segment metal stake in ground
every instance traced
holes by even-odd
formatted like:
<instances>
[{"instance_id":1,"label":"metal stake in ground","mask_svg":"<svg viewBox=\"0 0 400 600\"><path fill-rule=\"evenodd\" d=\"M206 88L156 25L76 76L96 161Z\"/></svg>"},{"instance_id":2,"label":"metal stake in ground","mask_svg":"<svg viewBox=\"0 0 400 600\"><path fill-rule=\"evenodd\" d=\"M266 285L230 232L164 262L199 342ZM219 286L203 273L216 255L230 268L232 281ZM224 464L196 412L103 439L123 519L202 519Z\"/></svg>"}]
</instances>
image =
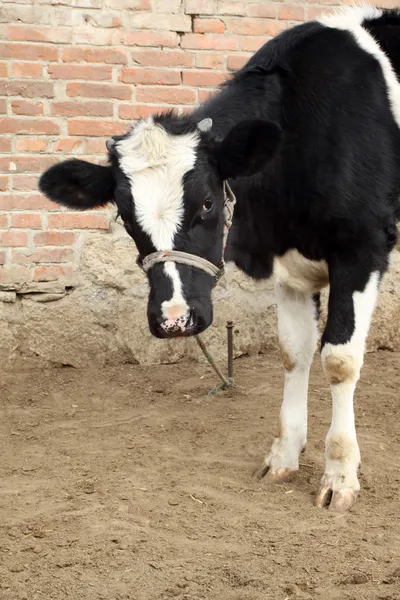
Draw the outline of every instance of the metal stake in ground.
<instances>
[{"instance_id":1,"label":"metal stake in ground","mask_svg":"<svg viewBox=\"0 0 400 600\"><path fill-rule=\"evenodd\" d=\"M229 381L233 382L233 323L232 321L228 321L226 326L227 330L227 338L228 360L228 377Z\"/></svg>"}]
</instances>

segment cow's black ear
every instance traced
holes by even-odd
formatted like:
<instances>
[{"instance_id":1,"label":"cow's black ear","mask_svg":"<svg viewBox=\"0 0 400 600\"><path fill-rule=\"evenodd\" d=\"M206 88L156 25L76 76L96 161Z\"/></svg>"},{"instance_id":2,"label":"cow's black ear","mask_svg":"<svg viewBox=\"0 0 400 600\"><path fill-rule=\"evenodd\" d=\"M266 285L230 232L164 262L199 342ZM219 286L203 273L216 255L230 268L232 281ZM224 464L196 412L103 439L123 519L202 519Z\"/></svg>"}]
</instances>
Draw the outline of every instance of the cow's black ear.
<instances>
[{"instance_id":1,"label":"cow's black ear","mask_svg":"<svg viewBox=\"0 0 400 600\"><path fill-rule=\"evenodd\" d=\"M78 159L72 159L55 165L45 171L39 180L39 190L51 200L66 207L78 210L85 210L103 206L113 200L115 182L112 173L111 167L97 165Z\"/></svg>"},{"instance_id":2,"label":"cow's black ear","mask_svg":"<svg viewBox=\"0 0 400 600\"><path fill-rule=\"evenodd\" d=\"M218 148L218 163L220 174L223 180L236 177L252 175L262 170L266 163L271 160L277 149L281 138L281 130L279 126L272 122L261 120L247 120L241 122L232 128L220 144Z\"/></svg>"}]
</instances>

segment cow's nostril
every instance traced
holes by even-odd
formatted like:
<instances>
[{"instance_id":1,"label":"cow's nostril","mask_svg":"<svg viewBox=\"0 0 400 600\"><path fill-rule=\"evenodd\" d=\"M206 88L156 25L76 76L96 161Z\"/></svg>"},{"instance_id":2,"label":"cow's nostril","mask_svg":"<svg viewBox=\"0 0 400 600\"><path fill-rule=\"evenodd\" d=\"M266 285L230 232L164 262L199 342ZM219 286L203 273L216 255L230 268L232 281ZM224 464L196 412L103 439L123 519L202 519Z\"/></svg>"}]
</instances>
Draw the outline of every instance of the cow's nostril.
<instances>
[{"instance_id":1,"label":"cow's nostril","mask_svg":"<svg viewBox=\"0 0 400 600\"><path fill-rule=\"evenodd\" d=\"M175 318L163 319L165 320L158 319L158 323L160 328L166 335L182 335L189 332L191 330L196 326L196 320L195 315L193 309L187 314L181 314Z\"/></svg>"},{"instance_id":2,"label":"cow's nostril","mask_svg":"<svg viewBox=\"0 0 400 600\"><path fill-rule=\"evenodd\" d=\"M181 331L183 333L185 330L186 325L188 321L188 316L182 315L174 319L167 319L160 323L161 328L167 333L173 333Z\"/></svg>"}]
</instances>

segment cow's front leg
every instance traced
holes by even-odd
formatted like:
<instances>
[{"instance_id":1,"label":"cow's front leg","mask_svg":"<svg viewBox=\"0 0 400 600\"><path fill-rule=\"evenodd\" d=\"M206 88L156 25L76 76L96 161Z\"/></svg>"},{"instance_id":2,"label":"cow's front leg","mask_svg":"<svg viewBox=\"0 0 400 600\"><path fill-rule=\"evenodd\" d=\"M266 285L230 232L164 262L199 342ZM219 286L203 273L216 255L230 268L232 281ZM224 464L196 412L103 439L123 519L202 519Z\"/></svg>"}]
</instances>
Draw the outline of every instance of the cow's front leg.
<instances>
[{"instance_id":1,"label":"cow's front leg","mask_svg":"<svg viewBox=\"0 0 400 600\"><path fill-rule=\"evenodd\" d=\"M256 474L260 478L268 473L268 478L276 482L286 481L293 477L299 469L299 455L305 447L307 438L307 408L308 386L310 368L317 345L318 331L319 297L311 294L298 292L291 289L284 284L276 283L275 288L277 304L279 344L285 371L283 402L281 407L279 432L272 445L271 449Z\"/></svg>"},{"instance_id":2,"label":"cow's front leg","mask_svg":"<svg viewBox=\"0 0 400 600\"><path fill-rule=\"evenodd\" d=\"M377 296L380 277L379 272L367 272L363 275L348 268L332 268L327 324L322 340L322 350L321 354L324 371L331 385L332 403L332 419L330 428L326 438L325 457L325 470L316 502L317 506L321 507L329 505L330 509L339 512L347 511L355 502L360 488L357 473L360 462L360 454L356 434L353 403L353 398L363 361L366 340Z\"/></svg>"}]
</instances>

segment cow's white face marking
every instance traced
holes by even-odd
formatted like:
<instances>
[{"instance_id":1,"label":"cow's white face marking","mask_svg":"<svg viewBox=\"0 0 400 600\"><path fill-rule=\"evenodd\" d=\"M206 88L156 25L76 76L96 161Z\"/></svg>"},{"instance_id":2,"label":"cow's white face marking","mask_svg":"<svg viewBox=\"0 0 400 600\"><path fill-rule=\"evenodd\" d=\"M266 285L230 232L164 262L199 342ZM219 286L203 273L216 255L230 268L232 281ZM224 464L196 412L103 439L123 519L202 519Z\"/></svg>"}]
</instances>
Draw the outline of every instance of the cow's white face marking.
<instances>
[{"instance_id":1,"label":"cow's white face marking","mask_svg":"<svg viewBox=\"0 0 400 600\"><path fill-rule=\"evenodd\" d=\"M116 146L118 151L120 167L130 182L136 218L140 226L149 237L157 251L169 250L173 249L175 235L182 225L184 213L183 198L183 177L195 166L199 136L197 132L181 135L170 135L161 125L157 124L150 118L137 124L127 138L118 142ZM166 262L163 269L172 282L173 292L171 300L163 302L162 313L166 320L189 315L189 308L184 298L180 276L175 264ZM175 316L179 306L183 312Z\"/></svg>"}]
</instances>

